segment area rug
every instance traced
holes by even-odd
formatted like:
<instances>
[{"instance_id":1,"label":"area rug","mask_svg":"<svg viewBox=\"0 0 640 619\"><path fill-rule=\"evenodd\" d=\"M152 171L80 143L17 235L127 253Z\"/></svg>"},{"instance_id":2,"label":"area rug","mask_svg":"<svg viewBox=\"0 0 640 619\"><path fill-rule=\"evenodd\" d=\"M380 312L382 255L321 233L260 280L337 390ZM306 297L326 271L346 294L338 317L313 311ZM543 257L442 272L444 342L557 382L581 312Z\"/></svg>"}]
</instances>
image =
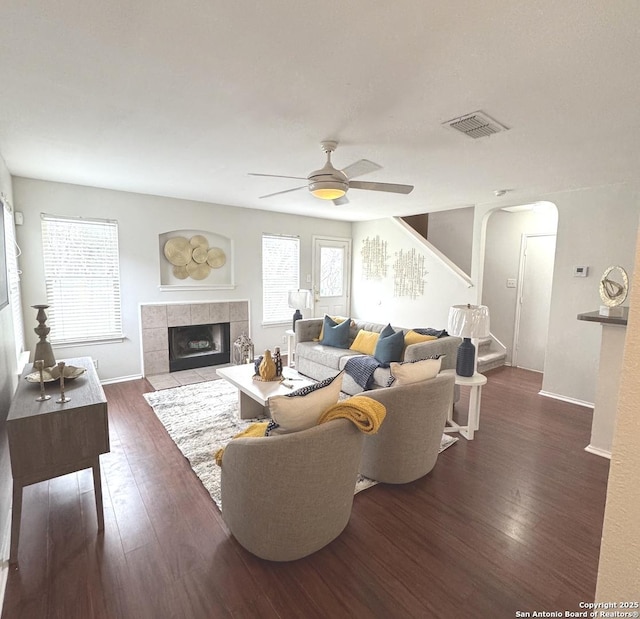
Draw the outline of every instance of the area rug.
<instances>
[{"instance_id":1,"label":"area rug","mask_svg":"<svg viewBox=\"0 0 640 619\"><path fill-rule=\"evenodd\" d=\"M144 394L145 398L167 430L169 435L189 462L192 468L207 490L220 510L221 508L220 469L215 463L213 455L218 449L224 447L232 438L256 420L240 420L238 413L238 390L224 379L205 382L162 390ZM356 483L355 494L374 485L376 481L361 476ZM442 438L440 452L455 443L459 439L445 434Z\"/></svg>"}]
</instances>

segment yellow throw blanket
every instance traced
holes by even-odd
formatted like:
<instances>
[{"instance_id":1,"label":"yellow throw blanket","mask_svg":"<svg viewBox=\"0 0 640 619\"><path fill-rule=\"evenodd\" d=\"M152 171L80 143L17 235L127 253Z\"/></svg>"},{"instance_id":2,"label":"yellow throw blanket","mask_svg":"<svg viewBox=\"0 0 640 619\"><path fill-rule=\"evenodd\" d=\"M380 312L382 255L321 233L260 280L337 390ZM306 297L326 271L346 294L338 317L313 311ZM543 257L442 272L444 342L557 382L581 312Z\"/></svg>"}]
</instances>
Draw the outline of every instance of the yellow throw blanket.
<instances>
[{"instance_id":1,"label":"yellow throw blanket","mask_svg":"<svg viewBox=\"0 0 640 619\"><path fill-rule=\"evenodd\" d=\"M245 437L264 437L269 421L265 422L257 422L252 424L232 438L233 439ZM222 466L223 453L225 448L223 447L216 452L214 456L217 465Z\"/></svg>"},{"instance_id":2,"label":"yellow throw blanket","mask_svg":"<svg viewBox=\"0 0 640 619\"><path fill-rule=\"evenodd\" d=\"M368 397L359 395L337 403L333 405L322 414L318 422L318 425L325 422L340 418L344 418L350 420L357 426L359 430L366 434L376 434L386 415L386 407L379 402Z\"/></svg>"},{"instance_id":3,"label":"yellow throw blanket","mask_svg":"<svg viewBox=\"0 0 640 619\"><path fill-rule=\"evenodd\" d=\"M354 396L344 401L336 403L327 409L319 418L318 425L335 419L344 418L354 423L359 430L366 434L376 434L386 415L386 407L377 401L365 396ZM264 437L269 422L258 422L252 424L238 434L233 437L233 439L245 437ZM218 466L222 466L224 447L215 452L215 461Z\"/></svg>"}]
</instances>

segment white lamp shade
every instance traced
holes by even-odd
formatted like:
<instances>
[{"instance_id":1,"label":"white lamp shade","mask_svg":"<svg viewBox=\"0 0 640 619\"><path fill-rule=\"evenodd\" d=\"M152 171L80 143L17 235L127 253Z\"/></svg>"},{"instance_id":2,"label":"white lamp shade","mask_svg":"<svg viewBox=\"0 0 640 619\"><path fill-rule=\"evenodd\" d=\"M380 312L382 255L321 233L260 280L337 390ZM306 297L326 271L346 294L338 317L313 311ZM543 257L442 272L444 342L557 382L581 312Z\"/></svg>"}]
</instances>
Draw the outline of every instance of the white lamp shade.
<instances>
[{"instance_id":1,"label":"white lamp shade","mask_svg":"<svg viewBox=\"0 0 640 619\"><path fill-rule=\"evenodd\" d=\"M489 311L487 306L466 304L468 305L456 305L451 307L449 312L447 332L451 335L466 338L481 338L489 336L490 332L490 326Z\"/></svg>"},{"instance_id":2,"label":"white lamp shade","mask_svg":"<svg viewBox=\"0 0 640 619\"><path fill-rule=\"evenodd\" d=\"M303 309L307 309L311 307L310 300L311 302L311 291L306 289L301 289L299 290L293 290L288 292L288 305L290 308L299 310Z\"/></svg>"}]
</instances>

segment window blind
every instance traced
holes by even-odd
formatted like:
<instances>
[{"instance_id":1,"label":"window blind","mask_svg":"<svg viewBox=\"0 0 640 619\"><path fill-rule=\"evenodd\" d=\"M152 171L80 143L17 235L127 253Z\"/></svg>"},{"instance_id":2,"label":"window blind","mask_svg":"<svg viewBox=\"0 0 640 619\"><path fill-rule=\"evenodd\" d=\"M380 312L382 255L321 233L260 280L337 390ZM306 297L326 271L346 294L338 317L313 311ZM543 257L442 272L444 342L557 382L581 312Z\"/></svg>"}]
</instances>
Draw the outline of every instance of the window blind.
<instances>
[{"instance_id":1,"label":"window blind","mask_svg":"<svg viewBox=\"0 0 640 619\"><path fill-rule=\"evenodd\" d=\"M49 306L47 324L51 329L49 340L59 344L122 338L118 237L117 221L79 218L68 218L42 214L42 238L47 302Z\"/></svg>"},{"instance_id":2,"label":"window blind","mask_svg":"<svg viewBox=\"0 0 640 619\"><path fill-rule=\"evenodd\" d=\"M290 321L294 311L288 307L288 291L299 289L299 256L300 242L298 237L264 234L262 238L262 270L263 292L263 323L269 323Z\"/></svg>"}]
</instances>

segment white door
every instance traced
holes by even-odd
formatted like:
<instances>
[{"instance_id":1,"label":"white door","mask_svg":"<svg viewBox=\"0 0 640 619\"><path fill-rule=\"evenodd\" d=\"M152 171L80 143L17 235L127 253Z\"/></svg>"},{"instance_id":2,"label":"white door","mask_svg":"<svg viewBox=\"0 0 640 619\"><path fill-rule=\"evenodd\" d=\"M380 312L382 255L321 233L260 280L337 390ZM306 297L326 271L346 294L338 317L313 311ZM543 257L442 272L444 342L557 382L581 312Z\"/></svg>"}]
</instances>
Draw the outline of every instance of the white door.
<instances>
[{"instance_id":1,"label":"white door","mask_svg":"<svg viewBox=\"0 0 640 619\"><path fill-rule=\"evenodd\" d=\"M556 235L530 235L524 234L522 240L519 278L512 364L517 367L542 372L544 371L544 363L547 340L556 239Z\"/></svg>"},{"instance_id":2,"label":"white door","mask_svg":"<svg viewBox=\"0 0 640 619\"><path fill-rule=\"evenodd\" d=\"M349 316L350 308L351 239L347 239L313 236L313 243L314 250L313 257L313 316L322 317L325 313L332 316Z\"/></svg>"}]
</instances>

